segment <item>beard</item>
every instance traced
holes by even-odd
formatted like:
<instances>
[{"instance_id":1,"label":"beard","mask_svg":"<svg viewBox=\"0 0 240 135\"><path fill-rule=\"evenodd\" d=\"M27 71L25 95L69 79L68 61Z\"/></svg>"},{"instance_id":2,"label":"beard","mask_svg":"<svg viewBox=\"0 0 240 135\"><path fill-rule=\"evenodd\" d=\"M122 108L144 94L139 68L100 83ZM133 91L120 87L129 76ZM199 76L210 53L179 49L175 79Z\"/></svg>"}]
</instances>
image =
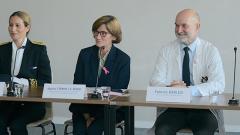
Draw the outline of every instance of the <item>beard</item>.
<instances>
[{"instance_id":1,"label":"beard","mask_svg":"<svg viewBox=\"0 0 240 135\"><path fill-rule=\"evenodd\" d=\"M177 38L180 42L181 43L185 45L188 45L192 43L192 41L189 36L189 33L175 33L175 34Z\"/></svg>"}]
</instances>

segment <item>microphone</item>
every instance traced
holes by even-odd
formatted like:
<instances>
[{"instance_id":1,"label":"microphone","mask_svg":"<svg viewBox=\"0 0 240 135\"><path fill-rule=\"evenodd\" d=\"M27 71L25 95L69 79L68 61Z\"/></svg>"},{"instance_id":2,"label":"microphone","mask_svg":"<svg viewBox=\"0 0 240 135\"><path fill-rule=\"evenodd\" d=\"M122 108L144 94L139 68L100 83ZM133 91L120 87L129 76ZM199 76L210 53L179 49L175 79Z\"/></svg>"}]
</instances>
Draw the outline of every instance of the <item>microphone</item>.
<instances>
[{"instance_id":1,"label":"microphone","mask_svg":"<svg viewBox=\"0 0 240 135\"><path fill-rule=\"evenodd\" d=\"M16 96L15 90L13 86L14 86L13 77L14 77L14 73L16 65L16 60L18 51L21 49L25 49L25 46L21 46L19 49L18 47L15 53L15 57L14 60L13 69L11 75L11 80L9 88L9 90L7 90L7 96Z\"/></svg>"},{"instance_id":2,"label":"microphone","mask_svg":"<svg viewBox=\"0 0 240 135\"><path fill-rule=\"evenodd\" d=\"M97 73L97 74L95 87L92 95L91 94L91 98L99 98L100 97L97 91L98 84L99 80L99 76L100 74L99 69Z\"/></svg>"},{"instance_id":3,"label":"microphone","mask_svg":"<svg viewBox=\"0 0 240 135\"><path fill-rule=\"evenodd\" d=\"M91 98L100 98L101 97L101 93L98 92L97 89L99 81L100 74L101 72L101 68L100 71L98 67L98 70L96 80L95 88L92 95L91 94ZM100 56L101 54L101 53L104 48L105 47L101 47L99 48L100 50ZM99 56L99 66L101 66L100 59L101 59Z\"/></svg>"},{"instance_id":4,"label":"microphone","mask_svg":"<svg viewBox=\"0 0 240 135\"><path fill-rule=\"evenodd\" d=\"M231 105L238 105L239 104L239 100L237 99L235 99L234 95L235 97L235 80L236 66L236 57L237 47L234 47L235 56L234 67L234 75L233 88L233 92L232 99L229 100L228 104Z\"/></svg>"}]
</instances>

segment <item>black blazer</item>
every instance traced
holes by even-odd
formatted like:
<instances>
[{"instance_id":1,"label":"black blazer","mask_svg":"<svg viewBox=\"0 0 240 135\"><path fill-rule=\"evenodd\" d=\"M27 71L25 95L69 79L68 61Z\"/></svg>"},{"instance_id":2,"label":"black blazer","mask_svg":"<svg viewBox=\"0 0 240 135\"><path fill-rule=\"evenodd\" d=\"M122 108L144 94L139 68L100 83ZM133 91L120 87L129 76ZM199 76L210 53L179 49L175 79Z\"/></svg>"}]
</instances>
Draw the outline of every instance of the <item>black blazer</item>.
<instances>
[{"instance_id":1,"label":"black blazer","mask_svg":"<svg viewBox=\"0 0 240 135\"><path fill-rule=\"evenodd\" d=\"M30 40L27 40L22 60L22 62L19 73L17 76L19 78L32 79L36 79L38 83L39 86L43 86L45 82L46 83L51 83L52 78L51 73L50 62L47 54L46 47L45 45L40 45L32 43ZM0 75L7 75L11 76L11 70L12 50L12 41L7 43L0 46Z\"/></svg>"},{"instance_id":2,"label":"black blazer","mask_svg":"<svg viewBox=\"0 0 240 135\"><path fill-rule=\"evenodd\" d=\"M130 78L130 57L125 53L113 45L109 53L104 66L109 70L109 74L104 74L103 70L100 76L98 86L111 86L112 89L126 89L128 86ZM80 51L80 52L77 63L74 76L74 84L86 84L87 87L95 87L96 83L97 75L98 74L99 62L98 52L99 48L96 46L91 46Z\"/></svg>"},{"instance_id":3,"label":"black blazer","mask_svg":"<svg viewBox=\"0 0 240 135\"><path fill-rule=\"evenodd\" d=\"M105 74L102 70L102 72L99 78L98 86L111 86L112 89L126 89L128 86L130 78L130 57L125 53L113 45L109 53L104 66L108 69L109 73L110 74ZM99 59L98 54L99 48L95 45L81 50L78 59L75 71L74 78L74 84L86 84L87 87L95 87L98 72L99 64ZM79 107L75 104L71 104L70 108L70 112L78 108L75 107Z\"/></svg>"}]
</instances>

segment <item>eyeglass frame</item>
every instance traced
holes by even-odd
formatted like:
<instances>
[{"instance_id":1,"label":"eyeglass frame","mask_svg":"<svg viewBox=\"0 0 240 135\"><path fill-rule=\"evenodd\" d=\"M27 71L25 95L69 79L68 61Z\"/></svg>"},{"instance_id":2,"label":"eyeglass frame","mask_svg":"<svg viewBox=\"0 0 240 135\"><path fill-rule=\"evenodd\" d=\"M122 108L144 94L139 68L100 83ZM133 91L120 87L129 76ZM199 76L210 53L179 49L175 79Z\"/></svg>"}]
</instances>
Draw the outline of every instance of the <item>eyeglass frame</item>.
<instances>
[{"instance_id":1,"label":"eyeglass frame","mask_svg":"<svg viewBox=\"0 0 240 135\"><path fill-rule=\"evenodd\" d=\"M107 36L107 34L111 34L109 32L103 31L94 31L93 33L93 37L96 37L100 34L101 37L103 38Z\"/></svg>"}]
</instances>

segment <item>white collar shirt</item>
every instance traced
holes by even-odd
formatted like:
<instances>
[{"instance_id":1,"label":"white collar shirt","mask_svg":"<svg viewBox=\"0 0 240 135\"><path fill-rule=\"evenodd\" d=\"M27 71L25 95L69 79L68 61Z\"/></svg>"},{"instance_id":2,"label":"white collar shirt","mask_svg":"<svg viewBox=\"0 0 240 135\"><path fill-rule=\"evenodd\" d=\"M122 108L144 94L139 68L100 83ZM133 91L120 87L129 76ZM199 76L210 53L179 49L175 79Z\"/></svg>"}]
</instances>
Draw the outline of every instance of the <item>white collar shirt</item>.
<instances>
[{"instance_id":1,"label":"white collar shirt","mask_svg":"<svg viewBox=\"0 0 240 135\"><path fill-rule=\"evenodd\" d=\"M16 44L13 42L12 43L12 56L11 69L11 73L13 76L17 76L19 73L21 65L24 52L25 49L22 47L25 47L27 42L27 38L25 36L24 42L23 40L22 46L21 48L17 48Z\"/></svg>"}]
</instances>

